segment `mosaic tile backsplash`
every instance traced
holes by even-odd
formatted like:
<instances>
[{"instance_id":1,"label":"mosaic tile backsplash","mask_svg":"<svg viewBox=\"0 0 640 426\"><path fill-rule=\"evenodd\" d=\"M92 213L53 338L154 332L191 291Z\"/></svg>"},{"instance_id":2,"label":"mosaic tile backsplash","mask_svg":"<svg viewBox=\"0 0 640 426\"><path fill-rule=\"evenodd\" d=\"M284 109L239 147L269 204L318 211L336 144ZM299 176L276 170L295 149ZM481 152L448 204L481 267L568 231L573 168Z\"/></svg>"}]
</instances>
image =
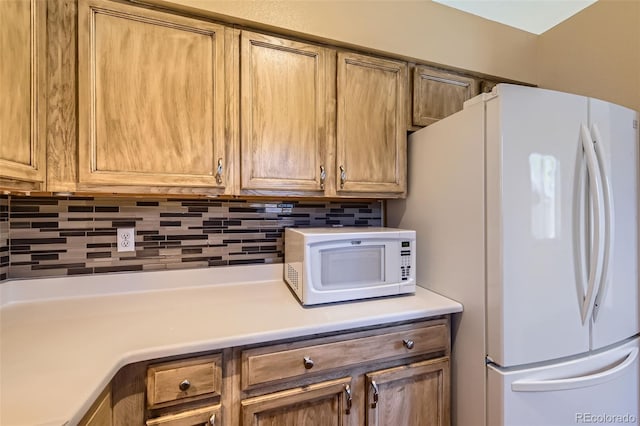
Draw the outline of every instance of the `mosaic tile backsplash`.
<instances>
[{"instance_id":1,"label":"mosaic tile backsplash","mask_svg":"<svg viewBox=\"0 0 640 426\"><path fill-rule=\"evenodd\" d=\"M49 197L45 198L11 196L0 198L0 281L5 279L166 269L211 267L242 264L283 263L283 228L291 226L380 226L382 222L382 202L269 201L198 199L156 199L73 197ZM135 227L135 252L116 252L117 227Z\"/></svg>"},{"instance_id":2,"label":"mosaic tile backsplash","mask_svg":"<svg viewBox=\"0 0 640 426\"><path fill-rule=\"evenodd\" d=\"M8 210L8 196L0 196L0 282L7 279L9 267L9 233Z\"/></svg>"}]
</instances>

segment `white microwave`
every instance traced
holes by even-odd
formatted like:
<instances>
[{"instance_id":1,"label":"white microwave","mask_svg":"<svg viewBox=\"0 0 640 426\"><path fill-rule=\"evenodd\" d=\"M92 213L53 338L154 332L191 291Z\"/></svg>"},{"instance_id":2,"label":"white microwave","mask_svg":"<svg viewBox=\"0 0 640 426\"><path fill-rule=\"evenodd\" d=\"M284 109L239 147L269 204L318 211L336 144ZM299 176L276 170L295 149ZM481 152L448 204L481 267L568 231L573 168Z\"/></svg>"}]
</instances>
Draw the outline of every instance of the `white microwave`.
<instances>
[{"instance_id":1,"label":"white microwave","mask_svg":"<svg viewBox=\"0 0 640 426\"><path fill-rule=\"evenodd\" d=\"M415 292L416 264L415 266L416 231L379 227L344 227L342 228L286 228L284 239L285 250L284 267L284 279L303 305L309 305L402 294Z\"/></svg>"}]
</instances>

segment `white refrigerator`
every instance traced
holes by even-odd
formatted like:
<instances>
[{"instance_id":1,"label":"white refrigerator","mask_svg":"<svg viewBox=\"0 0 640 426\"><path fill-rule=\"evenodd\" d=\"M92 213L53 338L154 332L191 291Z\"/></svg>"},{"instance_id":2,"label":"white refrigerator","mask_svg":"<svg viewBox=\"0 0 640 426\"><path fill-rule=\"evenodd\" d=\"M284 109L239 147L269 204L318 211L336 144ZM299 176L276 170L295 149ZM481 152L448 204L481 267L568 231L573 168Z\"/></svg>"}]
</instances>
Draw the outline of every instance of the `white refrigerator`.
<instances>
[{"instance_id":1,"label":"white refrigerator","mask_svg":"<svg viewBox=\"0 0 640 426\"><path fill-rule=\"evenodd\" d=\"M408 144L408 197L387 202L387 225L417 230L417 284L461 302L465 308L452 324L452 424L459 426L566 426L580 424L639 424L639 393L638 186L638 112L596 99L536 88L500 84L491 92L467 101L463 110L411 135Z\"/></svg>"}]
</instances>

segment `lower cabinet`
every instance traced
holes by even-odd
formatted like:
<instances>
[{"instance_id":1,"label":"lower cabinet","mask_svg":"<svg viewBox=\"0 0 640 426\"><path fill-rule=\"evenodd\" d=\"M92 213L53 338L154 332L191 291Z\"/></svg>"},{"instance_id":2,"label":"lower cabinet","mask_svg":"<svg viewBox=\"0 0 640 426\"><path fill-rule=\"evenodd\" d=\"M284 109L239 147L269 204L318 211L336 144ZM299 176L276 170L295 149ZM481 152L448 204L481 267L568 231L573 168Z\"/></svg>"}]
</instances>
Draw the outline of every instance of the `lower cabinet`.
<instances>
[{"instance_id":1,"label":"lower cabinet","mask_svg":"<svg viewBox=\"0 0 640 426\"><path fill-rule=\"evenodd\" d=\"M450 424L449 382L450 378L448 357L434 359L365 373L364 388L352 376L318 383L246 399L242 401L242 426L291 425L311 425L315 426L354 425L381 426L385 425L402 426L446 426Z\"/></svg>"},{"instance_id":2,"label":"lower cabinet","mask_svg":"<svg viewBox=\"0 0 640 426\"><path fill-rule=\"evenodd\" d=\"M113 380L109 390L85 417L84 425L195 426L207 425L224 426L365 426L450 426L450 329L448 316L430 320L362 329L243 347L226 348L217 352L143 362L126 366Z\"/></svg>"},{"instance_id":3,"label":"lower cabinet","mask_svg":"<svg viewBox=\"0 0 640 426\"><path fill-rule=\"evenodd\" d=\"M110 386L109 386L93 405L89 411L80 422L80 426L112 426L112 398Z\"/></svg>"},{"instance_id":4,"label":"lower cabinet","mask_svg":"<svg viewBox=\"0 0 640 426\"><path fill-rule=\"evenodd\" d=\"M366 375L367 401L367 411L366 426L389 425L434 426L444 426L450 424L449 384L450 380L449 358L438 358L437 359L420 362L372 372Z\"/></svg>"},{"instance_id":5,"label":"lower cabinet","mask_svg":"<svg viewBox=\"0 0 640 426\"><path fill-rule=\"evenodd\" d=\"M303 425L326 426L355 424L350 421L353 408L352 391L352 377L347 377L339 379L327 381L247 399L241 401L242 411L242 426L291 425Z\"/></svg>"}]
</instances>

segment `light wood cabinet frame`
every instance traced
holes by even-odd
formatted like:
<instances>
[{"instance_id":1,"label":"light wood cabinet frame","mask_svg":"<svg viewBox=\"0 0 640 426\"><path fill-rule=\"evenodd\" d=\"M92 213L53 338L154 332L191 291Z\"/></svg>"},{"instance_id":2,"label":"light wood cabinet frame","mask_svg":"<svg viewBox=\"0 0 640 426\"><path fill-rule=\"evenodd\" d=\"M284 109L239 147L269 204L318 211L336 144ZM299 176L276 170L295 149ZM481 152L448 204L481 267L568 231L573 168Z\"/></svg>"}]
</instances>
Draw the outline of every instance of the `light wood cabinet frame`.
<instances>
[{"instance_id":1,"label":"light wood cabinet frame","mask_svg":"<svg viewBox=\"0 0 640 426\"><path fill-rule=\"evenodd\" d=\"M5 33L0 39L1 43L2 61L0 65L0 85L8 91L0 95L0 187L28 190L41 190L45 189L46 165L46 69L46 35L47 1L23 0L24 1L0 2L0 31ZM26 17L29 26L23 28L19 27ZM15 97L9 95L21 90Z\"/></svg>"},{"instance_id":2,"label":"light wood cabinet frame","mask_svg":"<svg viewBox=\"0 0 640 426\"><path fill-rule=\"evenodd\" d=\"M49 86L51 121L49 125L48 190L145 194L191 194L384 198L398 198L406 194L406 128L397 117L406 116L407 84L407 63L337 50L323 45L252 32L210 22L201 18L175 15L169 11L150 9L143 5L107 0L61 0L55 6L49 20L50 45L58 54L48 57L53 74ZM145 152L132 148L116 133L104 132L99 125L109 119L103 116L104 104L123 105L121 119L130 134L152 134L152 125L135 117L138 110L129 105L131 94L117 89L107 97L96 86L102 72L109 72L105 61L99 63L100 53L116 52L113 47L101 50L100 36L108 33L107 18L123 23L119 38L135 37L137 44L147 42L134 30L146 25L165 29L172 34L209 34L215 51L214 63L206 69L215 70L212 113L214 126L213 147L202 144L202 154L194 162L201 165L201 157L211 161L206 169L195 167L190 173L174 164L182 155L171 157L165 145L153 145ZM251 67L251 48L285 54L293 68L311 57L313 73L305 74L300 80L311 96L301 95L297 99L311 107L300 108L300 119L289 124L289 134L300 137L297 153L282 147L273 135L284 126L267 126L252 119L249 112L254 108L259 112L272 108L262 117L267 124L275 117L288 96L277 93L256 105L252 96L253 79L267 83L279 76ZM384 99L385 120L394 128L391 132L385 130L371 138L365 134L342 146L340 136L359 125L358 114L367 114L367 102L362 103L355 114L337 115L337 104L351 97L350 91L362 87L366 93L374 94L380 89L369 80L353 85L341 95L337 89L341 78L338 66L340 54L364 65L364 69L376 69L384 72L383 82L393 81L394 99ZM109 60L139 71L145 69L132 47L122 53L109 55ZM336 159L338 152L349 152L353 160L347 167L347 186L339 187L340 165L346 166L344 158ZM77 68L74 55L61 57L59 53L73 44L76 35L78 43ZM224 182L218 183L215 178L217 158L223 158ZM152 100L162 100L162 92L145 93ZM376 118L363 128L381 127ZM291 86L295 96L300 83L297 79ZM150 43L150 48L162 45L160 41ZM280 173L269 173L274 164ZM204 59L193 65L203 65ZM166 170L156 164L166 164ZM321 170L326 178L321 182Z\"/></svg>"},{"instance_id":3,"label":"light wood cabinet frame","mask_svg":"<svg viewBox=\"0 0 640 426\"><path fill-rule=\"evenodd\" d=\"M142 1L106 0L23 0L22 5L30 9L30 60L29 141L19 147L30 154L17 161L0 152L0 188L12 190L139 194L169 194L376 198L400 198L406 196L406 131L418 129L461 109L463 101L489 88L496 82L424 65L411 65L411 77L404 61L353 52L289 35L262 34L237 25L212 22L211 18L169 5L158 7ZM96 25L96 15L130 22L129 29L145 24L176 34L209 37L214 53L211 63L201 57L193 61L190 68L205 67L213 73L210 110L193 122L211 121L211 139L190 146L192 168L177 166L184 155L173 155L160 144L133 155L116 152L105 166L96 153L104 147L105 137L99 137L101 102L116 105L130 93L117 88L104 102L97 98L96 75L101 65L96 60L96 38L105 26ZM301 135L304 155L279 148L274 125L266 132L247 112L271 104L274 108L261 116L267 123L286 102L278 93L256 105L252 96L252 80L269 82L279 76L251 67L251 46L287 54L292 66L313 57L314 70L291 87L305 87L315 94L313 102L293 91L297 100L314 106L299 114L308 124L286 123L290 135ZM108 60L133 69L143 69L139 55L130 54L129 43L122 43L123 53L109 55ZM128 125L143 134L153 134L151 119ZM121 110L123 117L135 117L139 109L125 104ZM164 94L156 90L148 94L151 104L160 105ZM217 159L223 158L223 182L216 181ZM152 161L163 159L167 167L145 167L145 157ZM3 63L12 64L12 49L3 49ZM190 126L182 124L164 133L185 131ZM2 116L0 105L1 126L9 128L13 124ZM153 40L146 51L162 45L162 40ZM259 154L272 152L272 158L262 162ZM320 183L320 165L325 171L324 189ZM395 98L379 95L395 89ZM346 179L342 186L340 165L344 168ZM279 173L268 173L273 164L277 164ZM139 32L134 31L126 37L138 38ZM11 46L22 44L8 39ZM127 144L119 142L116 151ZM0 17L11 19L9 12Z\"/></svg>"}]
</instances>

